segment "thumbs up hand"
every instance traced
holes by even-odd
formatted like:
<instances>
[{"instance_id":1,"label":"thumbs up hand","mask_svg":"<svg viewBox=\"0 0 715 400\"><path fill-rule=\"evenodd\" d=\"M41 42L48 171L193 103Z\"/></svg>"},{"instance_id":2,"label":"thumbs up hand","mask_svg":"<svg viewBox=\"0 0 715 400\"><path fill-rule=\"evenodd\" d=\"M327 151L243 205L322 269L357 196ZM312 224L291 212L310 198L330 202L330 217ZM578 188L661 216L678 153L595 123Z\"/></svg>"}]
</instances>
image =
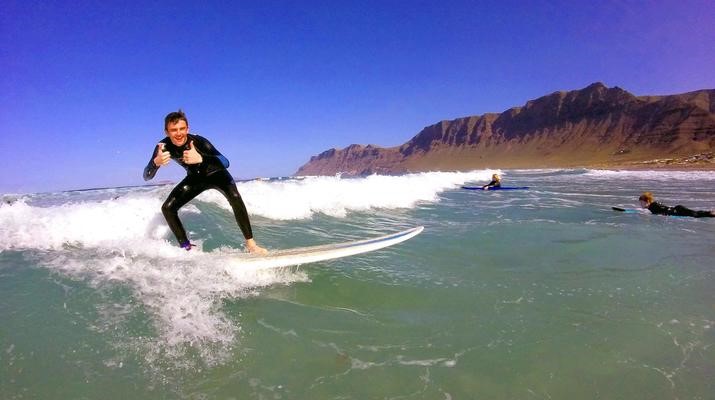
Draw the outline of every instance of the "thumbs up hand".
<instances>
[{"instance_id":1,"label":"thumbs up hand","mask_svg":"<svg viewBox=\"0 0 715 400\"><path fill-rule=\"evenodd\" d=\"M202 156L197 151L194 147L192 140L189 144L189 149L183 152L183 162L186 164L200 164L203 160Z\"/></svg>"},{"instance_id":2,"label":"thumbs up hand","mask_svg":"<svg viewBox=\"0 0 715 400\"><path fill-rule=\"evenodd\" d=\"M169 163L170 159L170 153L164 149L164 143L159 143L157 146L157 150L156 155L153 160L154 164L158 167L164 166L165 165Z\"/></svg>"}]
</instances>

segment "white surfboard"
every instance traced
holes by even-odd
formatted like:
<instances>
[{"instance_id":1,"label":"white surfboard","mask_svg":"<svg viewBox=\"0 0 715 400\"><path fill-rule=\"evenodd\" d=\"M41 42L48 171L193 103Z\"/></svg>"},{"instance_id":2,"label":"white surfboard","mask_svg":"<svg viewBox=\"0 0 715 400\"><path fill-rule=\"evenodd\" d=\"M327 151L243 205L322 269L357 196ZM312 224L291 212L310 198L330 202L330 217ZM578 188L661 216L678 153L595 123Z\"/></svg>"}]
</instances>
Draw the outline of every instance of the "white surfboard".
<instances>
[{"instance_id":1,"label":"white surfboard","mask_svg":"<svg viewBox=\"0 0 715 400\"><path fill-rule=\"evenodd\" d=\"M355 241L332 244L271 251L265 255L242 254L233 257L235 267L239 269L246 267L251 270L292 266L339 258L373 251L403 242L417 235L423 231L424 227L420 226L396 233L364 240Z\"/></svg>"}]
</instances>

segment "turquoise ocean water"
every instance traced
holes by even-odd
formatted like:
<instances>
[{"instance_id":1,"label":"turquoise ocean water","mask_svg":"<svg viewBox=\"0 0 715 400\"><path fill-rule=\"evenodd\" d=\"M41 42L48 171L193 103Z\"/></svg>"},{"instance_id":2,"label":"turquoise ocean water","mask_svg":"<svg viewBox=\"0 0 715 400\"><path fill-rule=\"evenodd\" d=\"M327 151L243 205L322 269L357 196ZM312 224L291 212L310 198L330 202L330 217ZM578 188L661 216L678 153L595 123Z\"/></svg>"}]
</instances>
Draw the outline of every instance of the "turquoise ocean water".
<instances>
[{"instance_id":1,"label":"turquoise ocean water","mask_svg":"<svg viewBox=\"0 0 715 400\"><path fill-rule=\"evenodd\" d=\"M424 233L400 245L350 258L273 270L242 270L232 256L244 241L221 195L206 192L182 211L182 218L200 250L187 253L175 247L159 209L172 186L124 188L24 195L3 195L0 210L0 399L715 399L715 219L678 218L611 211L611 206L636 209L638 194L650 189L661 202L715 210L715 172L556 170L487 170L462 173L431 173L346 179L331 177L242 182L238 186L247 204L258 243L273 249L359 239L423 225ZM493 172L501 172L505 185L532 187L526 191L484 192L461 190L460 185L486 183Z\"/></svg>"}]
</instances>

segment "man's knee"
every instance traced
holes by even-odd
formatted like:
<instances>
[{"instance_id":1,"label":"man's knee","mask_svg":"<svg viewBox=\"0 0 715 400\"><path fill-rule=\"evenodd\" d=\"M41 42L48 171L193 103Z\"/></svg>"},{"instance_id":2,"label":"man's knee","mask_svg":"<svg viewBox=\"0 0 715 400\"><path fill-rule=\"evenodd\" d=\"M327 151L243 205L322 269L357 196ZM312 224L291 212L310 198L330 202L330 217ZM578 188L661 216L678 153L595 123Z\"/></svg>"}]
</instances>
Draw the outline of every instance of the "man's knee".
<instances>
[{"instance_id":1,"label":"man's knee","mask_svg":"<svg viewBox=\"0 0 715 400\"><path fill-rule=\"evenodd\" d=\"M177 210L175 207L175 201L172 199L168 199L162 204L161 209L162 212L164 216L176 214Z\"/></svg>"},{"instance_id":2,"label":"man's knee","mask_svg":"<svg viewBox=\"0 0 715 400\"><path fill-rule=\"evenodd\" d=\"M244 203L241 196L237 189L234 189L230 188L222 191L225 197L226 197L230 204L235 205Z\"/></svg>"}]
</instances>

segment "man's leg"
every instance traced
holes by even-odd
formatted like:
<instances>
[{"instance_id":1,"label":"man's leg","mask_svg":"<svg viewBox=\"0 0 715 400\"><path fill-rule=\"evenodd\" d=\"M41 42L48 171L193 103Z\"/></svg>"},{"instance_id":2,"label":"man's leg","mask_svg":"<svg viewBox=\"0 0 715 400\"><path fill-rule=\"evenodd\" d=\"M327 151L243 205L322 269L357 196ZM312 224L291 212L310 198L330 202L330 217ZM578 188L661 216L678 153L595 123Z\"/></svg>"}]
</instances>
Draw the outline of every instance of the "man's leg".
<instances>
[{"instance_id":1,"label":"man's leg","mask_svg":"<svg viewBox=\"0 0 715 400\"><path fill-rule=\"evenodd\" d=\"M226 171L222 171L211 175L212 186L223 194L227 199L233 211L237 223L242 232L245 239L248 240L253 238L252 230L247 210L241 196L231 175Z\"/></svg>"},{"instance_id":2,"label":"man's leg","mask_svg":"<svg viewBox=\"0 0 715 400\"><path fill-rule=\"evenodd\" d=\"M186 232L178 216L178 210L187 203L199 194L206 189L205 185L187 176L174 188L162 206L162 212L171 230L174 234L181 246L188 242Z\"/></svg>"},{"instance_id":3,"label":"man's leg","mask_svg":"<svg viewBox=\"0 0 715 400\"><path fill-rule=\"evenodd\" d=\"M675 213L675 215L679 216L696 217L697 217L697 215L695 211L681 205L677 205L674 207Z\"/></svg>"}]
</instances>

